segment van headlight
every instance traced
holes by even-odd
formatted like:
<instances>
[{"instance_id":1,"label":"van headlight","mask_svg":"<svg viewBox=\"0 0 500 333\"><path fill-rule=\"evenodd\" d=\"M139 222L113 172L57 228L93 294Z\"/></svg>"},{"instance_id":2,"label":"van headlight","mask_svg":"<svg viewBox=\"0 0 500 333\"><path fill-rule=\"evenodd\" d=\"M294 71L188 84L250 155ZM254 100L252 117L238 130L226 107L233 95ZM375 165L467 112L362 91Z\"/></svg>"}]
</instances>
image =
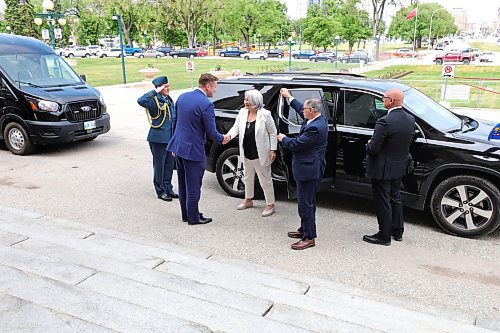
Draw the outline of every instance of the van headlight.
<instances>
[{"instance_id":1,"label":"van headlight","mask_svg":"<svg viewBox=\"0 0 500 333\"><path fill-rule=\"evenodd\" d=\"M41 101L38 101L38 106L40 111L56 112L59 111L59 104L55 102L43 100L39 100Z\"/></svg>"}]
</instances>

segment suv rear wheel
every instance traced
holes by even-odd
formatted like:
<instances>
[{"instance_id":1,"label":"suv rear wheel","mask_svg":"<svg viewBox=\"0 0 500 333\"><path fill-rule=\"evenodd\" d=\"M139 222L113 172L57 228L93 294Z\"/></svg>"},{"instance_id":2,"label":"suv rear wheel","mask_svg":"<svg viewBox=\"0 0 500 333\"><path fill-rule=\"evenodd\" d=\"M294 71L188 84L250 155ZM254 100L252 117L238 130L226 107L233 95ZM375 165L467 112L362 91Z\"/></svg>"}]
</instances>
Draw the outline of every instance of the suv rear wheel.
<instances>
[{"instance_id":1,"label":"suv rear wheel","mask_svg":"<svg viewBox=\"0 0 500 333\"><path fill-rule=\"evenodd\" d=\"M34 151L34 146L26 131L23 126L15 122L10 122L12 123L7 124L4 130L3 136L7 147L13 154L18 155L28 155Z\"/></svg>"},{"instance_id":2,"label":"suv rear wheel","mask_svg":"<svg viewBox=\"0 0 500 333\"><path fill-rule=\"evenodd\" d=\"M463 59L463 63L464 65L468 65L470 62L470 60L468 59Z\"/></svg>"},{"instance_id":3,"label":"suv rear wheel","mask_svg":"<svg viewBox=\"0 0 500 333\"><path fill-rule=\"evenodd\" d=\"M244 198L245 188L243 181L244 172L243 169L243 161L241 161L238 148L229 148L222 153L217 160L216 169L216 175L220 186L225 192L234 197Z\"/></svg>"},{"instance_id":4,"label":"suv rear wheel","mask_svg":"<svg viewBox=\"0 0 500 333\"><path fill-rule=\"evenodd\" d=\"M441 59L436 59L435 61L436 65L440 65L443 64L443 60Z\"/></svg>"},{"instance_id":5,"label":"suv rear wheel","mask_svg":"<svg viewBox=\"0 0 500 333\"><path fill-rule=\"evenodd\" d=\"M465 237L472 237L481 235L485 235L492 232L500 226L500 216L498 211L500 207L500 191L494 184L487 180L476 176L455 176L441 182L434 190L431 199L431 210L434 218L439 225L445 230L452 234Z\"/></svg>"}]
</instances>

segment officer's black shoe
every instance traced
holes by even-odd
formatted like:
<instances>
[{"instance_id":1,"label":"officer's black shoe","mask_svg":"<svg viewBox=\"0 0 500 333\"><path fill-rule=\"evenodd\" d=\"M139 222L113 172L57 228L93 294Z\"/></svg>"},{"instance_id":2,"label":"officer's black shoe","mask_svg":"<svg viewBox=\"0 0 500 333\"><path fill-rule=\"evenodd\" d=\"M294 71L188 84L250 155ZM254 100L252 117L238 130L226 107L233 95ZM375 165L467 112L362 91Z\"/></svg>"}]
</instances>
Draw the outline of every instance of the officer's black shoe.
<instances>
[{"instance_id":1,"label":"officer's black shoe","mask_svg":"<svg viewBox=\"0 0 500 333\"><path fill-rule=\"evenodd\" d=\"M380 237L378 233L373 235L364 235L363 237L363 241L373 244L388 246L391 245L391 239L387 240L380 238Z\"/></svg>"},{"instance_id":2,"label":"officer's black shoe","mask_svg":"<svg viewBox=\"0 0 500 333\"><path fill-rule=\"evenodd\" d=\"M158 196L158 198L164 201L170 201L168 202L172 201L172 197L169 195L165 193L163 194Z\"/></svg>"},{"instance_id":3,"label":"officer's black shoe","mask_svg":"<svg viewBox=\"0 0 500 333\"><path fill-rule=\"evenodd\" d=\"M173 192L168 194L171 198L176 199L180 198L179 197L179 195Z\"/></svg>"},{"instance_id":4,"label":"officer's black shoe","mask_svg":"<svg viewBox=\"0 0 500 333\"><path fill-rule=\"evenodd\" d=\"M397 241L402 241L403 239L402 235L396 234L394 234L392 235L394 240Z\"/></svg>"},{"instance_id":5,"label":"officer's black shoe","mask_svg":"<svg viewBox=\"0 0 500 333\"><path fill-rule=\"evenodd\" d=\"M212 218L209 218L201 217L199 218L201 219L196 222L188 222L188 225L194 225L203 224L207 224L211 222L212 222Z\"/></svg>"}]
</instances>

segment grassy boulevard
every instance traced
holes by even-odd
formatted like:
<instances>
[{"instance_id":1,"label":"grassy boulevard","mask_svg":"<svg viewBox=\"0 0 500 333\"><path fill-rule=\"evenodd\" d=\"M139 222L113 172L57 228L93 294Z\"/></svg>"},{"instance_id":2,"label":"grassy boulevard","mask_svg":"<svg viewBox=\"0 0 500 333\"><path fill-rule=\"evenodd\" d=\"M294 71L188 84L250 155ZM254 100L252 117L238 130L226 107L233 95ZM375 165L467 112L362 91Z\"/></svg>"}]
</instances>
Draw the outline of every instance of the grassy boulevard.
<instances>
[{"instance_id":1,"label":"grassy boulevard","mask_svg":"<svg viewBox=\"0 0 500 333\"><path fill-rule=\"evenodd\" d=\"M376 78L387 73L401 71L413 71L399 80L420 90L435 100L440 100L440 94L444 81L441 77L441 66L431 65L406 65L402 66L392 66L384 69L364 73L366 77ZM165 58L159 59L146 59L126 58L126 64L127 82L141 82L145 77L137 71L150 65L161 70L160 75L168 75L172 89L183 89L191 86L189 74L186 70L185 65L187 59L183 58L179 59ZM196 58L193 76L194 84L201 73L206 72L218 66L229 72L236 68L248 73L259 73L267 71L277 71L285 69L289 65L287 61L253 60L247 61L235 58L215 59L208 59ZM93 58L89 59L76 59L77 65L74 69L80 74L85 74L89 83L94 86L101 86L118 84L122 83L121 60L116 58L99 59ZM500 81L479 80L483 79L500 78L500 66L457 65L456 73L457 78L449 80L448 84L467 84L500 93ZM471 88L469 101L452 101L452 106L476 107L479 99L479 106L485 108L500 108L500 95L472 87ZM321 62L315 63L300 61L291 61L295 70L301 70L319 72L336 72L335 64ZM347 65L343 64L337 64L337 69L355 67L356 64ZM464 77L477 79L469 80L461 79Z\"/></svg>"}]
</instances>

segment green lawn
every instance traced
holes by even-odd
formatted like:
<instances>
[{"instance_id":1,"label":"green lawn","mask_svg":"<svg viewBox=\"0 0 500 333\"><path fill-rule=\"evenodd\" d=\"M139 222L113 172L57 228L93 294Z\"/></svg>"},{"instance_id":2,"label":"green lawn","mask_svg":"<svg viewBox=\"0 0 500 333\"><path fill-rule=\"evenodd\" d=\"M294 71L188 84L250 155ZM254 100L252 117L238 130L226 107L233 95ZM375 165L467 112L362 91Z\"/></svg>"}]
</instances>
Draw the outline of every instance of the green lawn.
<instances>
[{"instance_id":1,"label":"green lawn","mask_svg":"<svg viewBox=\"0 0 500 333\"><path fill-rule=\"evenodd\" d=\"M143 80L144 76L138 71L148 65L152 65L161 70L160 75L167 75L171 84L172 89L183 89L191 86L189 73L185 69L186 58L173 59L169 57L158 59L148 59L126 58L125 61L126 66L127 82L138 82ZM225 70L230 72L234 69L239 69L244 73L260 73L260 72L281 70L287 67L289 62L268 60L246 60L235 58L208 59L194 58L195 70L193 74L195 85L200 74L204 73L219 65ZM115 58L107 58L101 59L97 58L83 59L77 58L77 64L74 68L78 74L86 74L88 83L94 86L101 86L118 84L122 83L121 59ZM321 62L315 63L296 61L292 61L292 67L298 70L333 72L335 71L335 64ZM351 64L338 64L338 69L345 68L356 66Z\"/></svg>"},{"instance_id":2,"label":"green lawn","mask_svg":"<svg viewBox=\"0 0 500 333\"><path fill-rule=\"evenodd\" d=\"M469 43L470 47L474 48L478 48L480 52L483 51L489 51L496 52L500 52L500 45L496 43L490 42L478 41L474 41L470 40Z\"/></svg>"},{"instance_id":3,"label":"green lawn","mask_svg":"<svg viewBox=\"0 0 500 333\"><path fill-rule=\"evenodd\" d=\"M449 85L464 84L464 83L497 92L497 94L471 87L469 101L451 101L452 106L475 107L491 108L500 109L500 81L480 80L491 78L499 78L500 66L457 65L455 71L456 78L447 80ZM375 78L386 73L398 70L414 71L399 80L406 84L418 89L435 100L439 101L442 87L444 80L441 76L441 72L442 66L435 65L423 66L406 66L392 66L384 69L365 73L364 75L368 77ZM478 78L471 80L465 80L464 77L473 78Z\"/></svg>"}]
</instances>

